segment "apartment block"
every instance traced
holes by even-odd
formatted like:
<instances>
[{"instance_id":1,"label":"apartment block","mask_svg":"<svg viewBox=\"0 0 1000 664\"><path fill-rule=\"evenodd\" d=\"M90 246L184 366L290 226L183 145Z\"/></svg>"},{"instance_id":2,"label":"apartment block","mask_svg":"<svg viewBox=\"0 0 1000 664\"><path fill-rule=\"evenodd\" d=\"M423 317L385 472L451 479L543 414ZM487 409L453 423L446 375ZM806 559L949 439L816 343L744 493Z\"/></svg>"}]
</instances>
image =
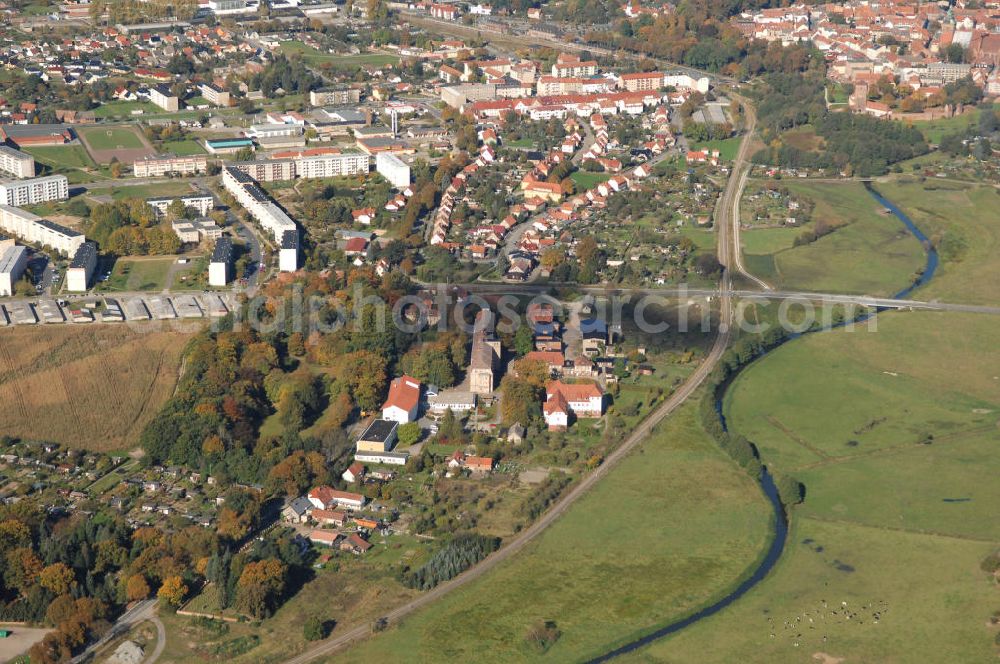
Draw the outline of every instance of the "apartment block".
<instances>
[{"instance_id":1,"label":"apartment block","mask_svg":"<svg viewBox=\"0 0 1000 664\"><path fill-rule=\"evenodd\" d=\"M64 200L68 198L68 181L65 175L55 175L24 180L0 182L0 203L11 206L21 206L55 200Z\"/></svg>"},{"instance_id":2,"label":"apartment block","mask_svg":"<svg viewBox=\"0 0 1000 664\"><path fill-rule=\"evenodd\" d=\"M133 169L135 177L159 177L172 174L188 175L207 172L207 159L206 155L178 156L162 155L164 156L147 156L134 162Z\"/></svg>"},{"instance_id":3,"label":"apartment block","mask_svg":"<svg viewBox=\"0 0 1000 664\"><path fill-rule=\"evenodd\" d=\"M67 272L67 290L74 292L86 292L88 288L97 265L98 252L96 242L83 242L76 251Z\"/></svg>"},{"instance_id":4,"label":"apartment block","mask_svg":"<svg viewBox=\"0 0 1000 664\"><path fill-rule=\"evenodd\" d=\"M5 145L0 145L0 172L18 178L33 178L35 175L35 165L34 158L29 154L20 151Z\"/></svg>"}]
</instances>

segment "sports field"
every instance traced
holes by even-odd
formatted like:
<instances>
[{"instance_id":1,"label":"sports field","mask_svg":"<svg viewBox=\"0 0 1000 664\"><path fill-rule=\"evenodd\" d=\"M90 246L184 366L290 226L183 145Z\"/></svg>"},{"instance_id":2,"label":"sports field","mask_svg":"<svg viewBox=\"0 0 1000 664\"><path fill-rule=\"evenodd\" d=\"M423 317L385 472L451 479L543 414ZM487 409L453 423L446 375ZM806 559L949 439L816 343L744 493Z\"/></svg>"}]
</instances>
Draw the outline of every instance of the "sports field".
<instances>
[{"instance_id":1,"label":"sports field","mask_svg":"<svg viewBox=\"0 0 1000 664\"><path fill-rule=\"evenodd\" d=\"M79 130L80 137L94 161L101 164L108 164L114 159L124 163L128 163L147 155L155 154L155 150L151 147L144 137L139 134L137 129L129 126L107 127L95 127Z\"/></svg>"},{"instance_id":2,"label":"sports field","mask_svg":"<svg viewBox=\"0 0 1000 664\"><path fill-rule=\"evenodd\" d=\"M805 183L788 181L782 184L797 196L815 202L811 221L799 228L772 228L744 230L741 234L747 270L777 287L825 292L840 292L877 295L888 295L896 292L912 281L925 262L924 252L920 244L895 217L883 213L880 207L860 183ZM795 240L804 233L815 229L820 224L836 229L812 242L795 246Z\"/></svg>"},{"instance_id":3,"label":"sports field","mask_svg":"<svg viewBox=\"0 0 1000 664\"><path fill-rule=\"evenodd\" d=\"M978 564L1000 545L1000 525L994 514L1000 498L1000 458L995 453L996 430L1000 419L1000 358L981 351L1000 342L1000 335L990 317L903 312L881 314L875 332L841 330L805 336L778 348L741 373L731 387L725 405L729 426L759 445L764 462L805 482L806 502L794 510L788 549L772 575L731 608L635 655L634 661L719 662L745 661L804 662L818 652L849 661L986 661L995 656L995 630L986 623L997 606L996 590Z\"/></svg>"},{"instance_id":4,"label":"sports field","mask_svg":"<svg viewBox=\"0 0 1000 664\"><path fill-rule=\"evenodd\" d=\"M669 621L702 605L734 585L764 550L768 536L770 509L755 482L723 455L699 428L693 404L681 410L525 551L478 580L405 620L403 624L338 657L341 661L466 661L489 662L532 661L542 656L525 640L528 630L539 621L555 620L561 636L543 657L552 661L578 661L601 653L610 643Z\"/></svg>"},{"instance_id":5,"label":"sports field","mask_svg":"<svg viewBox=\"0 0 1000 664\"><path fill-rule=\"evenodd\" d=\"M345 55L325 53L305 44L299 40L281 42L280 47L281 51L287 55L299 55L308 63L314 65L324 65L339 69L354 69L363 65L381 66L400 63L397 55L372 53L355 55Z\"/></svg>"}]
</instances>

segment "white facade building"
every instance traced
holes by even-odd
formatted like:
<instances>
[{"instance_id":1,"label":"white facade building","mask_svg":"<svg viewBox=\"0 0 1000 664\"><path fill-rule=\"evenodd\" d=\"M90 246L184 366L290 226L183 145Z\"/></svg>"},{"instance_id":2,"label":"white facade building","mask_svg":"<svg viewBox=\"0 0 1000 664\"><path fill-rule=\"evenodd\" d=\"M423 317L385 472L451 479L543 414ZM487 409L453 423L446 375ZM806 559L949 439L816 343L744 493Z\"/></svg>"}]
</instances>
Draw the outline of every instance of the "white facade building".
<instances>
[{"instance_id":1,"label":"white facade building","mask_svg":"<svg viewBox=\"0 0 1000 664\"><path fill-rule=\"evenodd\" d=\"M156 177L171 174L194 174L207 171L207 159L206 155L182 156L154 156L150 155L137 160L133 164L133 172L135 177Z\"/></svg>"},{"instance_id":2,"label":"white facade building","mask_svg":"<svg viewBox=\"0 0 1000 664\"><path fill-rule=\"evenodd\" d=\"M176 200L181 200L184 204L186 208L194 209L202 216L207 216L209 212L214 208L214 197L210 194L195 194L177 197L165 197L151 198L146 200L147 204L151 206L159 215L165 215L171 205Z\"/></svg>"},{"instance_id":3,"label":"white facade building","mask_svg":"<svg viewBox=\"0 0 1000 664\"><path fill-rule=\"evenodd\" d=\"M12 235L19 237L23 242L51 247L67 256L73 256L77 250L85 241L85 236L77 231L62 226L15 207L0 204L0 229Z\"/></svg>"},{"instance_id":4,"label":"white facade building","mask_svg":"<svg viewBox=\"0 0 1000 664\"><path fill-rule=\"evenodd\" d=\"M279 270L284 271L294 271L298 269L298 228L295 222L260 189L252 178L238 169L229 167L224 169L222 179L225 188L230 191L241 205L246 208L264 229L270 233L281 247L279 254Z\"/></svg>"},{"instance_id":5,"label":"white facade building","mask_svg":"<svg viewBox=\"0 0 1000 664\"><path fill-rule=\"evenodd\" d=\"M209 266L209 285L217 287L225 287L229 282L231 278L231 272L233 248L232 241L227 237L222 237L217 240Z\"/></svg>"},{"instance_id":6,"label":"white facade building","mask_svg":"<svg viewBox=\"0 0 1000 664\"><path fill-rule=\"evenodd\" d=\"M396 188L401 189L407 187L410 183L410 167L397 156L388 152L379 152L376 156L376 171L384 177Z\"/></svg>"},{"instance_id":7,"label":"white facade building","mask_svg":"<svg viewBox=\"0 0 1000 664\"><path fill-rule=\"evenodd\" d=\"M62 174L24 180L0 182L0 203L11 206L18 206L39 203L54 200L64 200L68 198L68 179Z\"/></svg>"},{"instance_id":8,"label":"white facade building","mask_svg":"<svg viewBox=\"0 0 1000 664\"><path fill-rule=\"evenodd\" d=\"M16 283L20 278L24 271L27 264L27 249L22 246L7 247L7 249L0 253L0 296L10 296L14 294L14 288Z\"/></svg>"},{"instance_id":9,"label":"white facade building","mask_svg":"<svg viewBox=\"0 0 1000 664\"><path fill-rule=\"evenodd\" d=\"M83 242L75 253L67 272L67 290L74 292L86 292L88 288L97 265L97 245L93 242Z\"/></svg>"},{"instance_id":10,"label":"white facade building","mask_svg":"<svg viewBox=\"0 0 1000 664\"><path fill-rule=\"evenodd\" d=\"M20 151L5 145L0 145L0 172L18 178L33 178L35 175L35 165L34 158L29 154Z\"/></svg>"}]
</instances>

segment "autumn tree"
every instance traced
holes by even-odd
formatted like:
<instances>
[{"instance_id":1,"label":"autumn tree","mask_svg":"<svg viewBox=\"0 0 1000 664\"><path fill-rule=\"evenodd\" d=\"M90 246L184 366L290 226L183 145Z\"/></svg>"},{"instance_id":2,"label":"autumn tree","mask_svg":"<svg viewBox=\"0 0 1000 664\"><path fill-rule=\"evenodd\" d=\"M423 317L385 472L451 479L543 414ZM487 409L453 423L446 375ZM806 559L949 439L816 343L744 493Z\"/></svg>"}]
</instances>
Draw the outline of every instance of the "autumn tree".
<instances>
[{"instance_id":1,"label":"autumn tree","mask_svg":"<svg viewBox=\"0 0 1000 664\"><path fill-rule=\"evenodd\" d=\"M256 619L262 619L270 616L276 608L285 590L287 567L277 559L271 558L260 561L248 563L244 568L236 586L236 607Z\"/></svg>"},{"instance_id":2,"label":"autumn tree","mask_svg":"<svg viewBox=\"0 0 1000 664\"><path fill-rule=\"evenodd\" d=\"M126 585L126 599L130 602L143 600L149 597L151 589L145 577L140 574L134 574L128 578Z\"/></svg>"},{"instance_id":3,"label":"autumn tree","mask_svg":"<svg viewBox=\"0 0 1000 664\"><path fill-rule=\"evenodd\" d=\"M57 562L42 569L38 577L40 585L54 594L59 595L67 593L76 585L75 576L72 570L68 566L61 562Z\"/></svg>"},{"instance_id":4,"label":"autumn tree","mask_svg":"<svg viewBox=\"0 0 1000 664\"><path fill-rule=\"evenodd\" d=\"M164 603L172 608L176 608L180 607L189 590L187 586L183 583L183 579L177 575L166 577L163 582L157 593L158 598Z\"/></svg>"}]
</instances>

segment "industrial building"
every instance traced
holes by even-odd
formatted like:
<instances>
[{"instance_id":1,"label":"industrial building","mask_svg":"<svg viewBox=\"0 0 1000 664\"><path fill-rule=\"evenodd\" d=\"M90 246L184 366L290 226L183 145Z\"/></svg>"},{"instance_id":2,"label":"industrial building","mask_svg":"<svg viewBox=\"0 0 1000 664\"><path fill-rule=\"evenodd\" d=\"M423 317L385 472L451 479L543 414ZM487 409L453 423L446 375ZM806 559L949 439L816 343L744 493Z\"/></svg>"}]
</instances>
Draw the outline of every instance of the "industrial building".
<instances>
[{"instance_id":1,"label":"industrial building","mask_svg":"<svg viewBox=\"0 0 1000 664\"><path fill-rule=\"evenodd\" d=\"M221 287L225 287L231 279L232 258L233 254L233 247L231 239L227 237L220 237L216 243L209 266L209 273L208 282L210 286Z\"/></svg>"},{"instance_id":2,"label":"industrial building","mask_svg":"<svg viewBox=\"0 0 1000 664\"><path fill-rule=\"evenodd\" d=\"M392 185L398 189L403 189L410 185L410 167L397 156L389 152L379 152L376 156L376 171L388 180Z\"/></svg>"},{"instance_id":3,"label":"industrial building","mask_svg":"<svg viewBox=\"0 0 1000 664\"><path fill-rule=\"evenodd\" d=\"M27 264L27 251L26 247L20 246L6 248L0 255L0 296L10 296L14 294L16 284L23 274Z\"/></svg>"},{"instance_id":4,"label":"industrial building","mask_svg":"<svg viewBox=\"0 0 1000 664\"><path fill-rule=\"evenodd\" d=\"M34 159L31 155L7 146L0 145L0 172L18 178L33 178L35 175L35 164Z\"/></svg>"},{"instance_id":5,"label":"industrial building","mask_svg":"<svg viewBox=\"0 0 1000 664\"><path fill-rule=\"evenodd\" d=\"M237 168L228 167L223 170L222 180L226 189L231 192L240 204L247 209L263 228L272 235L276 242L280 243L279 266L282 271L297 271L298 251L298 228L295 222L261 190L252 178Z\"/></svg>"},{"instance_id":6,"label":"industrial building","mask_svg":"<svg viewBox=\"0 0 1000 664\"><path fill-rule=\"evenodd\" d=\"M62 175L54 175L44 177L13 181L0 181L0 203L12 206L17 206L33 204L55 200L64 200L69 197L67 176Z\"/></svg>"},{"instance_id":7,"label":"industrial building","mask_svg":"<svg viewBox=\"0 0 1000 664\"><path fill-rule=\"evenodd\" d=\"M93 242L85 242L76 250L66 274L67 279L66 286L67 290L74 292L84 292L88 290L92 277L97 265L97 245Z\"/></svg>"},{"instance_id":8,"label":"industrial building","mask_svg":"<svg viewBox=\"0 0 1000 664\"><path fill-rule=\"evenodd\" d=\"M252 140L248 138L229 138L225 139L205 139L205 147L208 152L214 154L234 154L244 148L249 148L253 149L254 145Z\"/></svg>"},{"instance_id":9,"label":"industrial building","mask_svg":"<svg viewBox=\"0 0 1000 664\"><path fill-rule=\"evenodd\" d=\"M380 419L375 419L362 434L356 445L357 452L376 452L380 453L392 451L397 439L398 422Z\"/></svg>"},{"instance_id":10,"label":"industrial building","mask_svg":"<svg viewBox=\"0 0 1000 664\"><path fill-rule=\"evenodd\" d=\"M73 256L78 248L85 242L85 236L77 231L62 226L15 207L0 204L0 229L18 237L26 243L49 247L67 256Z\"/></svg>"},{"instance_id":11,"label":"industrial building","mask_svg":"<svg viewBox=\"0 0 1000 664\"><path fill-rule=\"evenodd\" d=\"M214 208L214 197L210 194L192 194L190 195L175 197L159 197L147 199L146 202L161 216L166 214L169 208L177 199L184 203L185 207L196 211L202 216L207 216L209 212Z\"/></svg>"},{"instance_id":12,"label":"industrial building","mask_svg":"<svg viewBox=\"0 0 1000 664\"><path fill-rule=\"evenodd\" d=\"M151 87L150 94L150 101L164 110L170 112L174 112L179 110L179 98L171 92L167 86L161 85Z\"/></svg>"},{"instance_id":13,"label":"industrial building","mask_svg":"<svg viewBox=\"0 0 1000 664\"><path fill-rule=\"evenodd\" d=\"M141 159L137 159L133 164L133 172L136 177L158 177L173 174L188 175L207 172L207 159L205 155L182 156L162 155L158 156L148 155Z\"/></svg>"}]
</instances>

